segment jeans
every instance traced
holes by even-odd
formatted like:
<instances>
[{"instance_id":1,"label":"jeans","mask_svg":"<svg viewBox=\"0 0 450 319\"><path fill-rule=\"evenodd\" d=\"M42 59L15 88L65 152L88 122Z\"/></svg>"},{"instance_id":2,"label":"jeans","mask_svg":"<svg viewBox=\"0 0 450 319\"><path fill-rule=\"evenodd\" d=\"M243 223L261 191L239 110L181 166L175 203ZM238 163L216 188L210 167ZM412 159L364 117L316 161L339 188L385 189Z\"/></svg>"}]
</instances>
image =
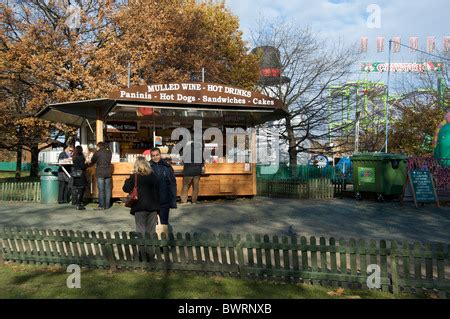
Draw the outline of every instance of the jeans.
<instances>
[{"instance_id":1,"label":"jeans","mask_svg":"<svg viewBox=\"0 0 450 319\"><path fill-rule=\"evenodd\" d=\"M111 208L110 207L111 198L112 196L111 179L110 177L108 178L97 178L98 195L99 199L99 207L107 209Z\"/></svg>"}]
</instances>

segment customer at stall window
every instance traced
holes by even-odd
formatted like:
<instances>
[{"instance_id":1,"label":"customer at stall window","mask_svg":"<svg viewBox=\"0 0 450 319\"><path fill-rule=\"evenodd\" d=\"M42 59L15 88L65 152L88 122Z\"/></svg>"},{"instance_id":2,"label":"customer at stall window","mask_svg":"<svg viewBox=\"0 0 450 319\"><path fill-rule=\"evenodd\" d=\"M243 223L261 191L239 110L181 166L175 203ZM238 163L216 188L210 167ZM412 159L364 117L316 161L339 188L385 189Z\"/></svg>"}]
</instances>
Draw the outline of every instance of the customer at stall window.
<instances>
[{"instance_id":1,"label":"customer at stall window","mask_svg":"<svg viewBox=\"0 0 450 319\"><path fill-rule=\"evenodd\" d=\"M89 143L88 148L86 155L86 161L89 165L91 162L92 158L96 151L96 149L94 145L95 144L90 144Z\"/></svg>"},{"instance_id":2,"label":"customer at stall window","mask_svg":"<svg viewBox=\"0 0 450 319\"><path fill-rule=\"evenodd\" d=\"M168 225L169 221L169 216L170 208L177 208L176 199L176 180L173 168L170 164L161 159L161 153L159 148L152 148L150 152L151 158L150 164L153 171L158 178L159 182L160 204L159 214L162 225Z\"/></svg>"},{"instance_id":3,"label":"customer at stall window","mask_svg":"<svg viewBox=\"0 0 450 319\"><path fill-rule=\"evenodd\" d=\"M183 169L183 186L181 196L181 204L186 204L188 199L188 192L191 185L192 185L192 197L191 195L192 204L196 204L198 196L200 179L204 165L202 144L195 142L197 143L188 142L186 146L186 152L184 152L183 157L184 166Z\"/></svg>"},{"instance_id":4,"label":"customer at stall window","mask_svg":"<svg viewBox=\"0 0 450 319\"><path fill-rule=\"evenodd\" d=\"M71 174L73 179L73 190L74 188L73 194L77 210L84 210L86 209L83 204L83 197L87 182L86 177L86 167L87 169L86 159L84 156L82 146L77 146L74 153L73 160L73 165Z\"/></svg>"},{"instance_id":5,"label":"customer at stall window","mask_svg":"<svg viewBox=\"0 0 450 319\"><path fill-rule=\"evenodd\" d=\"M123 186L123 191L129 193L134 189L136 175L137 176L138 202L131 207L130 214L135 215L136 232L145 233L155 233L155 227L157 223L157 212L160 208L160 202L159 181L149 164L144 157L140 156L135 160L133 172L127 180L126 180Z\"/></svg>"},{"instance_id":6,"label":"customer at stall window","mask_svg":"<svg viewBox=\"0 0 450 319\"><path fill-rule=\"evenodd\" d=\"M61 204L69 203L71 194L71 187L70 189L71 180L69 176L65 173L62 167L59 167L58 172L58 182L59 184L58 203ZM71 159L73 152L73 146L68 146L65 150L59 154L58 159L58 163L64 162L64 160ZM70 165L63 165L68 174L72 173Z\"/></svg>"},{"instance_id":7,"label":"customer at stall window","mask_svg":"<svg viewBox=\"0 0 450 319\"><path fill-rule=\"evenodd\" d=\"M112 186L111 182L112 172L112 166L111 164L112 154L108 147L106 143L100 142L97 145L97 150L93 156L92 155L91 164L96 164L96 175L98 192L99 202L99 206L94 210L105 210L111 208Z\"/></svg>"}]
</instances>

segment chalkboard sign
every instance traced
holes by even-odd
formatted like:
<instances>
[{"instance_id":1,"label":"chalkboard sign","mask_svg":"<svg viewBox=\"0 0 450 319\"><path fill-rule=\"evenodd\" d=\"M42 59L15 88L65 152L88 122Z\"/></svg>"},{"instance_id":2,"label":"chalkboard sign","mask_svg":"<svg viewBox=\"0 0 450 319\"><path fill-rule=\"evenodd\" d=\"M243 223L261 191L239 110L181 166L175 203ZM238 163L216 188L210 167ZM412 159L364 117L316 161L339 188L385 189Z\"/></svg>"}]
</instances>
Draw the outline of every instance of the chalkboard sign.
<instances>
[{"instance_id":1,"label":"chalkboard sign","mask_svg":"<svg viewBox=\"0 0 450 319\"><path fill-rule=\"evenodd\" d=\"M413 170L408 172L407 179L404 188L402 198L402 202L407 201L412 199L415 203L416 207L418 207L418 203L436 203L439 208L439 203L435 188L434 182L432 176L428 170Z\"/></svg>"},{"instance_id":2,"label":"chalkboard sign","mask_svg":"<svg viewBox=\"0 0 450 319\"><path fill-rule=\"evenodd\" d=\"M410 177L414 190L416 197L417 202L436 202L436 195L434 190L432 178L430 172L427 170L423 170L421 171L413 171L410 173Z\"/></svg>"}]
</instances>

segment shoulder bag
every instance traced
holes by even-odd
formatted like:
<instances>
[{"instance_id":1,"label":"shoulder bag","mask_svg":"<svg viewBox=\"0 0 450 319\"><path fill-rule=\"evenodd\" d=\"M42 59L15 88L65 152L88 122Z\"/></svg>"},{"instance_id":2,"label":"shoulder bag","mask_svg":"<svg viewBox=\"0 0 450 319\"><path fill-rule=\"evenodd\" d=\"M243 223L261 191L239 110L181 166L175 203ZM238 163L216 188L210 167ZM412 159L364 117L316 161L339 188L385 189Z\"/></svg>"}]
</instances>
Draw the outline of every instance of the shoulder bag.
<instances>
[{"instance_id":1,"label":"shoulder bag","mask_svg":"<svg viewBox=\"0 0 450 319\"><path fill-rule=\"evenodd\" d=\"M71 174L72 177L77 178L82 177L83 171L80 169L72 169Z\"/></svg>"},{"instance_id":2,"label":"shoulder bag","mask_svg":"<svg viewBox=\"0 0 450 319\"><path fill-rule=\"evenodd\" d=\"M127 197L125 201L125 207L131 207L137 203L138 199L138 188L137 186L138 174L135 174L135 182L134 187Z\"/></svg>"}]
</instances>

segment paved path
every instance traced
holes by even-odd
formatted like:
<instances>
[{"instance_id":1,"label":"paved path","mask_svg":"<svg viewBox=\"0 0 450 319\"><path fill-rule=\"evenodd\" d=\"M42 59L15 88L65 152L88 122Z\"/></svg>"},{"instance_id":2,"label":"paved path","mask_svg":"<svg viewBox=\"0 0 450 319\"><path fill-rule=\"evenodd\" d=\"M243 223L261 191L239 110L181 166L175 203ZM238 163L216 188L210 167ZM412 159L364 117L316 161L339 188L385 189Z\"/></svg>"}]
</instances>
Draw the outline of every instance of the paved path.
<instances>
[{"instance_id":1,"label":"paved path","mask_svg":"<svg viewBox=\"0 0 450 319\"><path fill-rule=\"evenodd\" d=\"M171 211L170 221L175 232L202 232L242 234L271 234L288 235L290 226L297 235L352 238L381 239L392 239L414 241L435 241L450 243L450 206L439 209L430 204L417 210L411 202L402 207L397 203L379 203L368 201L358 201L351 199L340 199L324 201L306 200L271 199L262 197L250 199L208 201L197 205L186 205ZM85 211L78 211L67 205L50 205L0 202L0 226L32 227L42 229L64 229L98 231L134 231L134 220L126 207L115 206L108 211L94 211L92 205Z\"/></svg>"}]
</instances>

